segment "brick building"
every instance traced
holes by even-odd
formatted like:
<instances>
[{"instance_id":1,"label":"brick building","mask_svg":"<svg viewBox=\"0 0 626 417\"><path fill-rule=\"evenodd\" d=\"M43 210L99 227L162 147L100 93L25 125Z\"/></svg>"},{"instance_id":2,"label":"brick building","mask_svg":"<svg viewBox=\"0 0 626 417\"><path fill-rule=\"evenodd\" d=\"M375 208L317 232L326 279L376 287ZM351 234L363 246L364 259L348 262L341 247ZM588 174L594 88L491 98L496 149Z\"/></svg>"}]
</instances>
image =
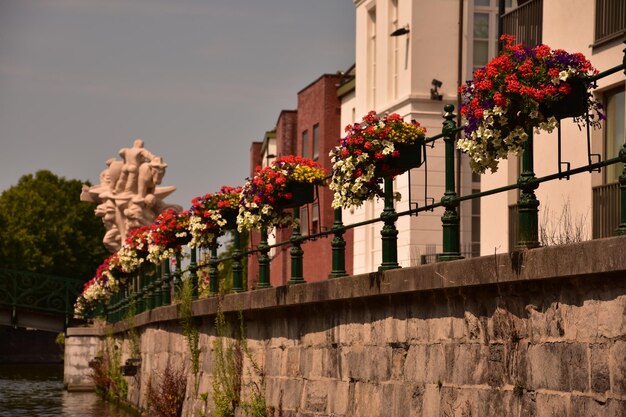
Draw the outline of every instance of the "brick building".
<instances>
[{"instance_id":1,"label":"brick building","mask_svg":"<svg viewBox=\"0 0 626 417\"><path fill-rule=\"evenodd\" d=\"M265 134L262 142L253 142L250 150L251 176L256 166L267 166L275 157L293 154L316 160L330 176L332 167L328 153L337 143L342 130L340 123L340 102L336 91L342 75L334 74L324 74L303 89L298 93L297 110L283 110L278 117L275 129ZM334 221L334 211L332 207L332 192L326 187L319 187L317 200L300 208L301 232L303 236L331 229ZM332 268L331 236L302 243L304 254L303 274L305 281L310 282L327 279ZM291 265L289 245L270 250L270 282L272 286L286 285L290 278ZM250 256L248 263L248 284L253 288L258 280L258 256ZM348 274L352 274L352 230L343 235L346 242L346 269ZM292 228L276 229L269 239L270 245L274 243L288 241L292 232ZM254 232L250 234L249 248L256 248L260 240L260 233Z\"/></svg>"}]
</instances>

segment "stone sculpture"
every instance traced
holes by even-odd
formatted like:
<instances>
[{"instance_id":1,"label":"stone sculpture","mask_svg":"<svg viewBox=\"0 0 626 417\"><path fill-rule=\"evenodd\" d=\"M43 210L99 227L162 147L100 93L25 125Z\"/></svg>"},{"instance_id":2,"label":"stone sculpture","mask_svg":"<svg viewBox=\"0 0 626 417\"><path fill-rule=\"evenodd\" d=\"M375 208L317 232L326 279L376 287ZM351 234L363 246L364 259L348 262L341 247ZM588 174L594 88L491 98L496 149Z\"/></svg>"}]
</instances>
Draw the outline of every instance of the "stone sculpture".
<instances>
[{"instance_id":1,"label":"stone sculpture","mask_svg":"<svg viewBox=\"0 0 626 417\"><path fill-rule=\"evenodd\" d=\"M145 148L143 140L136 139L131 148L124 148L119 151L122 160L112 158L106 161L107 168L102 171L99 177L100 184L92 186L84 185L80 198L83 201L93 202L98 204L95 210L95 215L102 218L106 231L103 241L106 248L112 253L117 252L124 241L129 230L141 226L151 224L160 213L169 208L181 211L182 207L166 203L162 200L176 190L175 186L160 187L167 166L162 157L156 156Z\"/></svg>"}]
</instances>

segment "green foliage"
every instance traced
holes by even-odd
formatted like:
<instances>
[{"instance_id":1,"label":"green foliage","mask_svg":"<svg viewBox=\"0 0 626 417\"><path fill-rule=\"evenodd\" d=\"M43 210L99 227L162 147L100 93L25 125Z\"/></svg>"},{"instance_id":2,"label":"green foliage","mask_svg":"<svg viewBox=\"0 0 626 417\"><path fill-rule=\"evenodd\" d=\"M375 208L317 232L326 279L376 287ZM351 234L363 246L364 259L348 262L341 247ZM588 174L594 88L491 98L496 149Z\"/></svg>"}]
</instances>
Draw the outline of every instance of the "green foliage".
<instances>
[{"instance_id":1,"label":"green foliage","mask_svg":"<svg viewBox=\"0 0 626 417\"><path fill-rule=\"evenodd\" d=\"M217 337L213 344L214 365L213 394L213 399L215 406L215 417L233 417L238 407L242 410L244 415L250 417L265 417L273 414L273 410L267 406L264 394L265 390L264 372L254 360L248 348L244 325L243 314L239 311L239 327L237 336L233 337L232 332L219 303L215 326ZM251 369L251 381L247 385L250 393L248 398L242 399L241 395L243 384L243 367L244 357L248 359Z\"/></svg>"},{"instance_id":2,"label":"green foliage","mask_svg":"<svg viewBox=\"0 0 626 417\"><path fill-rule=\"evenodd\" d=\"M91 378L94 381L96 393L102 397L111 400L126 400L128 390L128 386L126 381L121 374L121 350L118 342L109 336L105 341L105 347L98 359L93 362Z\"/></svg>"},{"instance_id":3,"label":"green foliage","mask_svg":"<svg viewBox=\"0 0 626 417\"><path fill-rule=\"evenodd\" d=\"M159 379L155 381L151 377L148 381L147 392L148 408L149 412L155 412L157 417L180 417L181 415L185 396L187 380L185 366L175 368L168 362L165 369Z\"/></svg>"},{"instance_id":4,"label":"green foliage","mask_svg":"<svg viewBox=\"0 0 626 417\"><path fill-rule=\"evenodd\" d=\"M189 278L184 280L178 295L180 303L179 307L180 321L183 333L186 339L191 358L192 370L197 382L197 378L199 371L199 357L200 353L199 342L199 330L192 311L193 293L193 288L191 280Z\"/></svg>"},{"instance_id":5,"label":"green foliage","mask_svg":"<svg viewBox=\"0 0 626 417\"><path fill-rule=\"evenodd\" d=\"M105 231L100 219L95 216L93 204L79 201L83 183L78 180L69 180L55 175L49 171L41 170L34 175L30 174L20 178L18 184L4 191L0 196L0 265L7 268L78 278L86 280L93 276L95 270L107 254L101 240Z\"/></svg>"},{"instance_id":6,"label":"green foliage","mask_svg":"<svg viewBox=\"0 0 626 417\"><path fill-rule=\"evenodd\" d=\"M130 345L130 350L131 358L139 358L141 354L140 345L140 337L137 331L134 320L136 312L135 303L133 300L129 305L126 313L124 318L124 322L127 328L126 335Z\"/></svg>"}]
</instances>

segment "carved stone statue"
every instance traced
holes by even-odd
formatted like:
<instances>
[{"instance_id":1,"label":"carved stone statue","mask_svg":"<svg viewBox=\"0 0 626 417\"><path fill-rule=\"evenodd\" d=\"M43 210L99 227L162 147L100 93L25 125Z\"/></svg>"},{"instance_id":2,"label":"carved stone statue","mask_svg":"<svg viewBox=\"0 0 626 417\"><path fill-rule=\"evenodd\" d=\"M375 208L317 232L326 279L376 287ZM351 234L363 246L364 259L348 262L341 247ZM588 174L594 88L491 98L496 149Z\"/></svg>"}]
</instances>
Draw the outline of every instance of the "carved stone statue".
<instances>
[{"instance_id":1,"label":"carved stone statue","mask_svg":"<svg viewBox=\"0 0 626 417\"><path fill-rule=\"evenodd\" d=\"M163 199L175 191L175 186L159 187L163 179L167 165L161 157L154 155L144 147L144 141L137 138L131 148L124 148L119 151L122 161L112 158L106 161L107 168L100 173L100 184L90 187L84 184L80 199L98 204L95 210L96 216L101 217L106 230L103 242L106 248L112 253L118 251L126 237L128 230L144 225L150 225L159 214L170 207L181 212L182 206L164 203Z\"/></svg>"}]
</instances>

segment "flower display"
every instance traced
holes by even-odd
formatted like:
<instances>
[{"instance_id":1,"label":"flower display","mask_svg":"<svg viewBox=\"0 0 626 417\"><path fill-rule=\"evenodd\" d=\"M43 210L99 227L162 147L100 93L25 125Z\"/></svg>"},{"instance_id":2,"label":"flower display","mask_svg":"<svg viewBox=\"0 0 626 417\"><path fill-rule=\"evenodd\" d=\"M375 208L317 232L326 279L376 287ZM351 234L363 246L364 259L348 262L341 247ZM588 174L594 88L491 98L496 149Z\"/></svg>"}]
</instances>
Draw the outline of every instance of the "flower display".
<instances>
[{"instance_id":1,"label":"flower display","mask_svg":"<svg viewBox=\"0 0 626 417\"><path fill-rule=\"evenodd\" d=\"M148 241L148 251L147 260L155 264L159 264L163 260L169 259L179 252L182 246L188 244L191 238L191 234L189 230L190 220L190 215L189 211L178 212L172 209L168 209L157 216L154 222L149 226Z\"/></svg>"},{"instance_id":2,"label":"flower display","mask_svg":"<svg viewBox=\"0 0 626 417\"><path fill-rule=\"evenodd\" d=\"M321 185L325 183L325 171L314 161L298 156L289 155L275 159L270 166L263 168L257 166L254 177L248 179L242 189L239 212L237 219L238 229L243 230L269 228L288 224L291 218L290 214L283 210L294 197L291 187L296 184L308 184Z\"/></svg>"},{"instance_id":3,"label":"flower display","mask_svg":"<svg viewBox=\"0 0 626 417\"><path fill-rule=\"evenodd\" d=\"M117 253L120 266L123 272L127 273L131 273L137 270L144 261L146 260L149 253L150 236L150 226L142 226L130 230L128 233L126 238L120 249Z\"/></svg>"},{"instance_id":4,"label":"flower display","mask_svg":"<svg viewBox=\"0 0 626 417\"><path fill-rule=\"evenodd\" d=\"M341 207L360 206L363 202L376 196L383 197L379 170L384 170L400 157L399 146L417 144L419 140L425 136L427 130L414 121L407 123L396 113L379 117L374 111L370 111L367 115L363 117L363 122L346 126L347 136L340 140L340 144L329 153L333 164L333 172L330 188L334 192L333 207ZM400 198L398 193L395 198ZM401 173L396 170L395 174Z\"/></svg>"},{"instance_id":5,"label":"flower display","mask_svg":"<svg viewBox=\"0 0 626 417\"><path fill-rule=\"evenodd\" d=\"M120 269L119 259L117 254L113 254L106 259L97 269L94 277L85 284L82 294L78 298L74 306L74 313L76 317L83 318L95 308L99 302L107 302L112 294L118 292L124 283L119 277L125 278L125 276Z\"/></svg>"},{"instance_id":6,"label":"flower display","mask_svg":"<svg viewBox=\"0 0 626 417\"><path fill-rule=\"evenodd\" d=\"M570 95L575 87L582 84L583 94L582 103L589 111L589 121L595 127L604 117L601 106L587 90L584 78L597 72L581 53L571 54L559 49L553 51L546 44L530 48L515 42L515 37L505 34L500 39L505 42L503 53L491 60L486 66L475 71L472 79L459 88L463 101L461 112L466 121L464 128L465 137L458 141L457 146L470 155L472 171L483 174L487 169L496 172L499 159L506 159L509 153L519 154L530 130L552 132L558 123L557 118L550 114L565 97ZM587 119L576 115L574 122L585 123Z\"/></svg>"},{"instance_id":7,"label":"flower display","mask_svg":"<svg viewBox=\"0 0 626 417\"><path fill-rule=\"evenodd\" d=\"M190 247L208 247L218 237L222 235L231 222L235 221L239 208L239 203L241 196L242 187L233 187L223 186L218 192L194 198L192 201L192 206L190 210L189 227L191 235Z\"/></svg>"}]
</instances>

